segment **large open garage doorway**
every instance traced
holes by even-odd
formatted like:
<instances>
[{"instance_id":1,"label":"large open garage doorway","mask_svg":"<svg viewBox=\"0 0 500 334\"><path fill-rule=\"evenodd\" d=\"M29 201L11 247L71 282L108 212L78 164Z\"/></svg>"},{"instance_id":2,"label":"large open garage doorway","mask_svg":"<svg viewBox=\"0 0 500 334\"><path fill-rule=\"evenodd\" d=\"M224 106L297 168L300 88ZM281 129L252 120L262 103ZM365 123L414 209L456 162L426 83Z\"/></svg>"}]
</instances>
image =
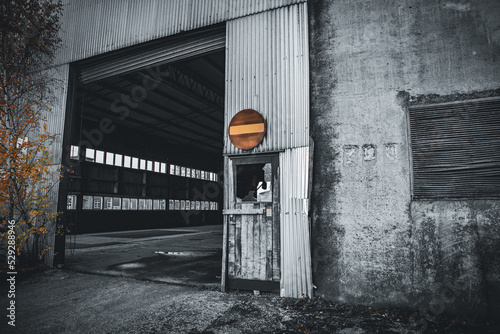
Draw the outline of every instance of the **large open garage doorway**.
<instances>
[{"instance_id":1,"label":"large open garage doorway","mask_svg":"<svg viewBox=\"0 0 500 334\"><path fill-rule=\"evenodd\" d=\"M170 281L197 279L217 283L221 272L222 222L222 200L225 64L225 27L215 27L137 46L74 64L74 82L65 134L65 146L69 145L68 173L61 185L61 196L66 204L63 217L65 228L65 265L79 269Z\"/></svg>"}]
</instances>

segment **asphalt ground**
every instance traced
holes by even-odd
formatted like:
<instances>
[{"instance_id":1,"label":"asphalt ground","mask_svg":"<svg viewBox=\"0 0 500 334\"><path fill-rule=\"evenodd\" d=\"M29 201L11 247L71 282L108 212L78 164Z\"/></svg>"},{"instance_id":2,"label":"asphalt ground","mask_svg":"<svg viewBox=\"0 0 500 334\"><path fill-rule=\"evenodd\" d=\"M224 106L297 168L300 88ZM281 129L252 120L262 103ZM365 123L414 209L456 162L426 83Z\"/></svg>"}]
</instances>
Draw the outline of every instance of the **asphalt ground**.
<instances>
[{"instance_id":1,"label":"asphalt ground","mask_svg":"<svg viewBox=\"0 0 500 334\"><path fill-rule=\"evenodd\" d=\"M228 333L500 333L497 322L468 323L461 319L443 317L430 320L415 317L415 311L402 309L379 309L361 306L338 305L321 299L284 299L274 294L263 294L241 291L220 292L220 250L222 239L221 226L205 226L169 230L102 233L78 236L68 246L65 266L59 269L19 272L15 278L15 298L7 297L11 286L5 271L0 282L0 307L3 313L0 325L0 333ZM12 301L16 302L14 311L7 309Z\"/></svg>"},{"instance_id":2,"label":"asphalt ground","mask_svg":"<svg viewBox=\"0 0 500 334\"><path fill-rule=\"evenodd\" d=\"M65 268L78 272L134 278L141 280L195 286L213 289L218 289L220 285L222 254L222 225L209 225L192 227L100 233L70 236L66 236Z\"/></svg>"}]
</instances>

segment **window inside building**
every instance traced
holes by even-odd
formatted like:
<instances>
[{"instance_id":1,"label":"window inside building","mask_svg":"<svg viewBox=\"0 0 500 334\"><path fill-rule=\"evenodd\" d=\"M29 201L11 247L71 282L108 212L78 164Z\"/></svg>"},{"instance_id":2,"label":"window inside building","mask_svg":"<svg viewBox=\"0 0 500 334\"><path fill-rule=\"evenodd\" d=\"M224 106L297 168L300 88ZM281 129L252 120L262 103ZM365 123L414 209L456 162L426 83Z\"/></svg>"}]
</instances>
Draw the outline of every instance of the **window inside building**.
<instances>
[{"instance_id":1,"label":"window inside building","mask_svg":"<svg viewBox=\"0 0 500 334\"><path fill-rule=\"evenodd\" d=\"M93 149L87 148L85 152L85 160L88 161L92 162L95 161L95 150Z\"/></svg>"},{"instance_id":2,"label":"window inside building","mask_svg":"<svg viewBox=\"0 0 500 334\"><path fill-rule=\"evenodd\" d=\"M94 160L98 163L104 163L105 152L104 151L96 150L96 160Z\"/></svg>"},{"instance_id":3,"label":"window inside building","mask_svg":"<svg viewBox=\"0 0 500 334\"><path fill-rule=\"evenodd\" d=\"M132 168L134 169L138 169L138 158L134 158L136 157L132 158Z\"/></svg>"},{"instance_id":4,"label":"window inside building","mask_svg":"<svg viewBox=\"0 0 500 334\"><path fill-rule=\"evenodd\" d=\"M434 199L463 199L486 198L500 198L500 98L488 98L454 103L413 106L409 107L413 174L413 198L417 200Z\"/></svg>"},{"instance_id":5,"label":"window inside building","mask_svg":"<svg viewBox=\"0 0 500 334\"><path fill-rule=\"evenodd\" d=\"M77 146L71 145L70 152L70 159L75 160L79 160L79 146Z\"/></svg>"},{"instance_id":6,"label":"window inside building","mask_svg":"<svg viewBox=\"0 0 500 334\"><path fill-rule=\"evenodd\" d=\"M106 164L109 165L114 165L114 154L110 152L107 152L106 155Z\"/></svg>"},{"instance_id":7,"label":"window inside building","mask_svg":"<svg viewBox=\"0 0 500 334\"><path fill-rule=\"evenodd\" d=\"M260 164L246 164L237 166L237 187L236 192L237 202L248 202L255 201L262 202L272 202L272 192L271 188L272 174L272 170L271 163L262 163Z\"/></svg>"},{"instance_id":8,"label":"window inside building","mask_svg":"<svg viewBox=\"0 0 500 334\"><path fill-rule=\"evenodd\" d=\"M131 168L131 157L129 156L124 156L123 161L123 166L127 168Z\"/></svg>"},{"instance_id":9,"label":"window inside building","mask_svg":"<svg viewBox=\"0 0 500 334\"><path fill-rule=\"evenodd\" d=\"M115 166L117 166L121 167L122 165L122 155L118 154L115 154Z\"/></svg>"}]
</instances>

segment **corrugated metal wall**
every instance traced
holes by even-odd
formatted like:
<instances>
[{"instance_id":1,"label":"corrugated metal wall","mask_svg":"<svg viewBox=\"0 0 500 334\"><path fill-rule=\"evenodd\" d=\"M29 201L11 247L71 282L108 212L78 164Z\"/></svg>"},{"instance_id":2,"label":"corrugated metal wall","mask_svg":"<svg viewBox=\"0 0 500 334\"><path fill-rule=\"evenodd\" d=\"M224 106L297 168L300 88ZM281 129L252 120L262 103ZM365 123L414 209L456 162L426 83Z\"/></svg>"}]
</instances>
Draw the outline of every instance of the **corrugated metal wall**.
<instances>
[{"instance_id":1,"label":"corrugated metal wall","mask_svg":"<svg viewBox=\"0 0 500 334\"><path fill-rule=\"evenodd\" d=\"M309 145L309 75L307 3L302 3L234 20L227 23L226 62L226 83L225 124L227 125L237 112L244 109L255 109L265 117L267 122L267 133L261 144L250 152L268 152ZM238 149L230 142L226 126L224 154L240 154L249 152Z\"/></svg>"},{"instance_id":2,"label":"corrugated metal wall","mask_svg":"<svg viewBox=\"0 0 500 334\"><path fill-rule=\"evenodd\" d=\"M304 0L202 0L149 0L145 1L129 0L66 0L62 28L62 38L65 45L58 57L57 64L61 64L83 59L103 53L182 32L269 10L306 1Z\"/></svg>"},{"instance_id":3,"label":"corrugated metal wall","mask_svg":"<svg viewBox=\"0 0 500 334\"><path fill-rule=\"evenodd\" d=\"M313 289L311 265L310 238L310 231L308 215L309 207L308 191L309 183L309 147L291 148L280 154L280 174L281 192L280 205L281 239L280 237L281 251L281 296L290 297L313 296Z\"/></svg>"},{"instance_id":4,"label":"corrugated metal wall","mask_svg":"<svg viewBox=\"0 0 500 334\"><path fill-rule=\"evenodd\" d=\"M57 210L60 176L59 171L62 160L63 144L63 138L65 118L67 98L67 94L69 77L69 64L58 66L52 69L48 70L49 74L55 79L54 85L50 88L52 91L54 99L51 104L51 112L46 113L46 121L48 133L56 135L55 141L48 147L48 151L52 153L53 165L49 168L52 179L49 182L54 185L49 196L49 203L53 203L48 210L55 213ZM50 247L44 255L44 261L47 266L52 266L54 255L54 245L56 225L54 221L48 224L47 241L47 246Z\"/></svg>"},{"instance_id":5,"label":"corrugated metal wall","mask_svg":"<svg viewBox=\"0 0 500 334\"><path fill-rule=\"evenodd\" d=\"M227 35L226 48L225 144L224 153L230 155L283 151L280 155L280 197L281 295L289 297L313 296L308 212L309 160L309 72L307 4L302 3L246 17L228 22L226 26ZM259 111L267 120L267 133L260 145L250 151L244 151L236 148L229 140L227 126L234 115L241 110L250 108Z\"/></svg>"},{"instance_id":6,"label":"corrugated metal wall","mask_svg":"<svg viewBox=\"0 0 500 334\"><path fill-rule=\"evenodd\" d=\"M54 69L48 70L51 76L56 80L54 86L49 88L53 91L54 96L54 100L51 104L51 112L46 114L47 119L46 123L48 132L56 135L56 139L53 144L49 146L49 150L53 155L53 162L58 165L61 161L63 148L62 145L62 138L64 130L65 116L67 95L69 71L69 64L58 66Z\"/></svg>"}]
</instances>

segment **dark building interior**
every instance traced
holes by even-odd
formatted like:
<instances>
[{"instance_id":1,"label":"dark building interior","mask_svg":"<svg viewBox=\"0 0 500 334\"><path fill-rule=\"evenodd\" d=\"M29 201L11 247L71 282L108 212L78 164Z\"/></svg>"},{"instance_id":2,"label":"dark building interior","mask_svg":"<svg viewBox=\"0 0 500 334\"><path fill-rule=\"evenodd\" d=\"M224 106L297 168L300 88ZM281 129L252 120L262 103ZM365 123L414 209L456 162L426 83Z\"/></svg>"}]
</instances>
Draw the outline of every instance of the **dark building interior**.
<instances>
[{"instance_id":1,"label":"dark building interior","mask_svg":"<svg viewBox=\"0 0 500 334\"><path fill-rule=\"evenodd\" d=\"M74 104L76 112L71 128L71 142L75 147L71 159L80 160L70 175L67 187L68 201L68 226L72 233L81 233L222 223L222 193L224 101L224 78L225 58L224 49L173 62L135 69L87 83L80 83L75 92Z\"/></svg>"}]
</instances>

